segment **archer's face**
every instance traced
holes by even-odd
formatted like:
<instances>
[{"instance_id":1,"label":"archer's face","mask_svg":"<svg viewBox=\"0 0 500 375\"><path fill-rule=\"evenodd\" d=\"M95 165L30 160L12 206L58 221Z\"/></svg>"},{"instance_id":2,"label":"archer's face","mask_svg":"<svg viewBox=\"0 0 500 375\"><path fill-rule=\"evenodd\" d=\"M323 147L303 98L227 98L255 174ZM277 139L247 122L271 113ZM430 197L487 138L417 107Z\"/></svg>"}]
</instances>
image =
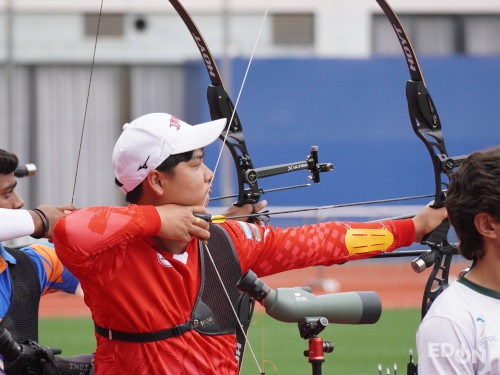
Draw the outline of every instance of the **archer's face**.
<instances>
[{"instance_id":1,"label":"archer's face","mask_svg":"<svg viewBox=\"0 0 500 375\"><path fill-rule=\"evenodd\" d=\"M18 209L24 207L24 201L19 197L15 191L15 187L17 186L17 182L13 173L7 174L0 174L0 208Z\"/></svg>"},{"instance_id":2,"label":"archer's face","mask_svg":"<svg viewBox=\"0 0 500 375\"><path fill-rule=\"evenodd\" d=\"M162 177L166 185L166 203L170 203L182 205L207 205L213 177L213 172L203 163L204 153L202 149L198 149L193 152L193 156L190 161L182 162L175 166L172 173L162 172Z\"/></svg>"}]
</instances>

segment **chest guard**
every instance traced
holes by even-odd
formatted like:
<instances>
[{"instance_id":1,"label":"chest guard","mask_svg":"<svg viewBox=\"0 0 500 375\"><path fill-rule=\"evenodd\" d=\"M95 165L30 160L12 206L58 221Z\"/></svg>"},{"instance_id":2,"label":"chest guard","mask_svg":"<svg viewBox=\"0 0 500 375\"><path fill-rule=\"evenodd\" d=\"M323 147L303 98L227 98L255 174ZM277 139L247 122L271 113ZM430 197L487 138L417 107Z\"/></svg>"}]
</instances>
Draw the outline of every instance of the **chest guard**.
<instances>
[{"instance_id":1,"label":"chest guard","mask_svg":"<svg viewBox=\"0 0 500 375\"><path fill-rule=\"evenodd\" d=\"M34 264L28 255L19 249L9 248L5 247L6 251L12 255L17 260L17 264L9 264L8 269L12 287L12 294L10 306L5 316L0 323L0 327L8 329L15 341L22 342L29 339L38 341L38 317L39 303L41 295L40 290L40 282Z\"/></svg>"},{"instance_id":2,"label":"chest guard","mask_svg":"<svg viewBox=\"0 0 500 375\"><path fill-rule=\"evenodd\" d=\"M242 300L245 299L246 294L239 291L236 286L241 276L241 268L232 242L226 231L217 225L210 225L210 238L206 247L200 242L199 246L200 250L201 287L191 316L191 321L197 320L197 324L194 329L201 333L209 335L235 333L239 330L237 321L229 303L225 288L235 310L239 312ZM222 280L224 288L220 285Z\"/></svg>"},{"instance_id":3,"label":"chest guard","mask_svg":"<svg viewBox=\"0 0 500 375\"><path fill-rule=\"evenodd\" d=\"M245 336L242 331L247 332L253 312L255 301L246 294L238 290L236 286L241 276L241 267L232 242L227 232L218 225L210 225L210 238L206 247L199 241L200 254L201 286L191 317L191 322L196 322L194 329L203 334L212 335L232 333L236 334L237 344L235 355L240 365L245 345ZM238 323L231 305L237 313L243 328L238 327ZM231 301L230 306L224 287ZM225 287L221 285L221 280Z\"/></svg>"}]
</instances>

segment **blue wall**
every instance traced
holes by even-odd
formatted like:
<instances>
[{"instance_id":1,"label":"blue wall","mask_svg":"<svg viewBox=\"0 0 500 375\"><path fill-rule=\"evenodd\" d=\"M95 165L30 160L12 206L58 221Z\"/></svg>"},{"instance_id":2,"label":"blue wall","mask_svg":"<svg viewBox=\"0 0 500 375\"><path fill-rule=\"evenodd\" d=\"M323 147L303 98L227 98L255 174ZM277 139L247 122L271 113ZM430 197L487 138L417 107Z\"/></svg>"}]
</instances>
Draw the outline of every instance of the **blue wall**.
<instances>
[{"instance_id":1,"label":"blue wall","mask_svg":"<svg viewBox=\"0 0 500 375\"><path fill-rule=\"evenodd\" d=\"M322 175L322 183L308 188L270 194L264 197L274 205L324 205L408 195L433 193L433 178L431 162L423 143L414 134L409 120L405 95L405 85L409 75L403 57L355 60L345 59L257 59L253 61L237 110L243 125L248 149L256 167L285 163L305 159L311 145L318 145L320 161L333 163L336 169L331 173ZM500 84L500 58L471 58L455 57L451 58L421 58L420 62L427 84L441 119L447 150L450 155L462 155L489 146L500 144L500 107L498 91ZM208 78L201 61L187 64L188 80L187 120L192 122L208 120L209 116L205 95ZM306 182L307 173L302 171L260 180L260 186L269 188ZM233 65L233 101L235 101L248 60L234 60ZM207 164L213 168L216 148L208 148ZM216 182L213 196L220 194Z\"/></svg>"}]
</instances>

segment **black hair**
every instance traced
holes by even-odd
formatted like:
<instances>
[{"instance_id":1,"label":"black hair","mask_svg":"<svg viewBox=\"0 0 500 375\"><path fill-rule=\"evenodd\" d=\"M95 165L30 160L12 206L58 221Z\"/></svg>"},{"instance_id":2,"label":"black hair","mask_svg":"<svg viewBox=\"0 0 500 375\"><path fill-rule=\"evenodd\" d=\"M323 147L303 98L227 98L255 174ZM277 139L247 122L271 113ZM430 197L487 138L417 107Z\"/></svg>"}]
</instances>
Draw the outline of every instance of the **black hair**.
<instances>
[{"instance_id":1,"label":"black hair","mask_svg":"<svg viewBox=\"0 0 500 375\"><path fill-rule=\"evenodd\" d=\"M174 173L173 169L177 165L182 162L186 162L192 159L194 151L189 151L184 153L172 155L165 159L158 167L154 168L159 171L166 172L170 174ZM135 203L141 198L143 190L142 187L142 182L131 191L126 194L126 201L130 203ZM120 187L123 185L115 178L115 184Z\"/></svg>"},{"instance_id":2,"label":"black hair","mask_svg":"<svg viewBox=\"0 0 500 375\"><path fill-rule=\"evenodd\" d=\"M476 215L480 213L487 213L496 221L500 221L500 148L499 146L471 154L451 176L445 202L449 219L457 234L460 252L467 260L480 259L484 256L483 237L476 229L474 221Z\"/></svg>"},{"instance_id":3,"label":"black hair","mask_svg":"<svg viewBox=\"0 0 500 375\"><path fill-rule=\"evenodd\" d=\"M14 154L9 152L2 149L0 149L0 174L6 174L4 175L10 174L14 172L18 166L19 161L17 156Z\"/></svg>"}]
</instances>

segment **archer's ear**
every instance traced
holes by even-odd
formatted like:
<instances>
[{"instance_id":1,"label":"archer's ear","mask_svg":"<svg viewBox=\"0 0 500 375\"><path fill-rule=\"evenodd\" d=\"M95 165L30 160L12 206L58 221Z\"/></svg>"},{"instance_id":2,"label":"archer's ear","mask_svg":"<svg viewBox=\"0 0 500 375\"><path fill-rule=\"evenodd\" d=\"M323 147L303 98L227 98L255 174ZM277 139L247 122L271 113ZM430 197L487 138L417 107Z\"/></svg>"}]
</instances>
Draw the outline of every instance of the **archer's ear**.
<instances>
[{"instance_id":1,"label":"archer's ear","mask_svg":"<svg viewBox=\"0 0 500 375\"><path fill-rule=\"evenodd\" d=\"M164 194L164 188L166 187L166 183L165 182L162 174L156 170L153 170L148 174L146 178L143 182L144 187L155 195L160 196Z\"/></svg>"},{"instance_id":2,"label":"archer's ear","mask_svg":"<svg viewBox=\"0 0 500 375\"><path fill-rule=\"evenodd\" d=\"M496 222L492 216L486 213L478 213L474 218L474 223L477 230L483 237L491 238L495 238L499 235L500 231L500 222Z\"/></svg>"}]
</instances>

